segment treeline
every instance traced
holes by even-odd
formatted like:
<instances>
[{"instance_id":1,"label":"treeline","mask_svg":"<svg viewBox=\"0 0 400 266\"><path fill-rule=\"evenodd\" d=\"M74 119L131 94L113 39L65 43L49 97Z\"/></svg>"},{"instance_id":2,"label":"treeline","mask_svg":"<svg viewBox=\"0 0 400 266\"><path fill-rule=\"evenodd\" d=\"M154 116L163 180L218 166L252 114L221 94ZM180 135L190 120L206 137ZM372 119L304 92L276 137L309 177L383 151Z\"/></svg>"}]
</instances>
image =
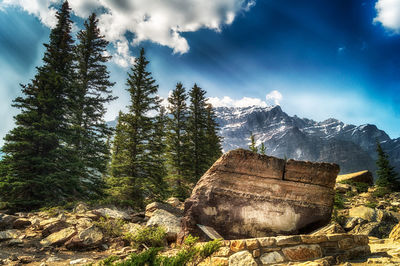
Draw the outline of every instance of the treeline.
<instances>
[{"instance_id":1,"label":"treeline","mask_svg":"<svg viewBox=\"0 0 400 266\"><path fill-rule=\"evenodd\" d=\"M128 76L127 85L131 100L127 113L120 112L115 132L104 122L105 105L116 99L112 94L112 84L106 64L111 58L106 52L108 43L99 32L97 16L93 14L84 22L84 29L78 32L75 42L71 34L72 22L70 18L71 10L66 0L56 14L57 24L51 31L43 58L43 65L37 68L37 73L28 85L22 85L22 96L15 98L13 105L21 111L14 117L16 126L6 136L2 151L5 155L0 162L0 208L14 210L31 210L46 206L61 205L68 202L80 200L97 200L143 207L147 200L161 199L170 195L186 197L193 185L221 153L220 140L212 107L206 103L205 91L196 85L187 93L179 82L169 99L168 113L161 105L157 95L158 86L147 69L148 63L143 48ZM186 106L188 97L191 103Z\"/></svg>"}]
</instances>

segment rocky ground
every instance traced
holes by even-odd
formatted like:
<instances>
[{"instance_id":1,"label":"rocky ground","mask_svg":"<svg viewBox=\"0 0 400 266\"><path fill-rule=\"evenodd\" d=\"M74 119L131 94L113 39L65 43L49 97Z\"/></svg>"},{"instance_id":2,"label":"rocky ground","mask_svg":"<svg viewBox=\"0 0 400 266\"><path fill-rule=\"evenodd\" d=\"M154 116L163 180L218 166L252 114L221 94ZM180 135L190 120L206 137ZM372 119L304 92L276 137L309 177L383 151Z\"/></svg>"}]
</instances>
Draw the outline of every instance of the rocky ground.
<instances>
[{"instance_id":1,"label":"rocky ground","mask_svg":"<svg viewBox=\"0 0 400 266\"><path fill-rule=\"evenodd\" d=\"M10 215L4 213L0 214L0 265L101 265L102 261L111 256L116 256L121 260L146 247L133 247L131 241L125 236L134 234L143 228L160 225L166 229L165 254L176 254L175 241L180 228L183 205L179 200L172 198L165 203L153 203L148 205L145 212L138 213L131 210L119 210L114 207L90 208L83 203L77 204L73 210L67 211L60 208L45 211ZM347 182L349 184L337 183L336 188L336 210L334 214L332 223L313 234L349 233L369 235L370 256L350 261L342 261L340 265L400 265L400 193L385 193L376 188ZM322 258L315 261L289 263L289 265L331 265L336 263L328 258ZM201 265L207 265L206 261Z\"/></svg>"}]
</instances>

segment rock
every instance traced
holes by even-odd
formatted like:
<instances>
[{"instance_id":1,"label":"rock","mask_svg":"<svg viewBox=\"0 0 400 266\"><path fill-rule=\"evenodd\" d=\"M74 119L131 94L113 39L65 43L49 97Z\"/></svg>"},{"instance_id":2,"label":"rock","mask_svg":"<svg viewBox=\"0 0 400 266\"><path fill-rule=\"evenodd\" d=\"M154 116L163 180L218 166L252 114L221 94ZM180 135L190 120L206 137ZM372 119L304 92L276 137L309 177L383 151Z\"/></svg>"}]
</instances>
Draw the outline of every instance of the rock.
<instances>
[{"instance_id":1,"label":"rock","mask_svg":"<svg viewBox=\"0 0 400 266\"><path fill-rule=\"evenodd\" d=\"M7 229L12 229L13 225L13 223L18 217L10 215L4 214L0 214L0 230Z\"/></svg>"},{"instance_id":2,"label":"rock","mask_svg":"<svg viewBox=\"0 0 400 266\"><path fill-rule=\"evenodd\" d=\"M369 222L373 222L377 220L377 212L373 209L368 207L362 206L357 206L359 207L355 207L349 210L349 217L352 217L361 218Z\"/></svg>"},{"instance_id":3,"label":"rock","mask_svg":"<svg viewBox=\"0 0 400 266\"><path fill-rule=\"evenodd\" d=\"M125 233L129 233L134 235L135 234L144 227L139 224L131 223L127 223L123 225L123 230Z\"/></svg>"},{"instance_id":4,"label":"rock","mask_svg":"<svg viewBox=\"0 0 400 266\"><path fill-rule=\"evenodd\" d=\"M42 233L42 237L46 237L67 227L68 225L67 223L62 220L58 219L55 219L52 223L46 224L43 228Z\"/></svg>"},{"instance_id":5,"label":"rock","mask_svg":"<svg viewBox=\"0 0 400 266\"><path fill-rule=\"evenodd\" d=\"M331 222L330 224L315 231L310 234L313 235L322 235L338 233L345 233L345 230L336 222Z\"/></svg>"},{"instance_id":6,"label":"rock","mask_svg":"<svg viewBox=\"0 0 400 266\"><path fill-rule=\"evenodd\" d=\"M246 245L246 242L243 240L232 240L230 245L230 249L234 252L237 252L245 249Z\"/></svg>"},{"instance_id":7,"label":"rock","mask_svg":"<svg viewBox=\"0 0 400 266\"><path fill-rule=\"evenodd\" d=\"M201 232L196 228L198 224L212 227L226 239L232 239L269 236L279 234L294 234L300 231L309 232L328 223L331 217L334 193L333 187L339 168L337 164L302 162L289 160L286 164L285 160L258 154L242 149L237 149L224 154L203 176L196 185L190 198L185 201L184 217L182 223L182 231L180 239L189 234L201 236Z\"/></svg>"},{"instance_id":8,"label":"rock","mask_svg":"<svg viewBox=\"0 0 400 266\"><path fill-rule=\"evenodd\" d=\"M352 230L355 226L360 225L367 223L367 221L359 217L351 217L347 218L344 224L343 228L347 231L348 231Z\"/></svg>"},{"instance_id":9,"label":"rock","mask_svg":"<svg viewBox=\"0 0 400 266\"><path fill-rule=\"evenodd\" d=\"M93 226L93 221L91 219L87 218L81 218L76 220L76 227L78 231L81 231L90 227Z\"/></svg>"},{"instance_id":10,"label":"rock","mask_svg":"<svg viewBox=\"0 0 400 266\"><path fill-rule=\"evenodd\" d=\"M177 198L175 197L171 197L167 199L166 202L173 207L181 209L183 206L183 202L182 202Z\"/></svg>"},{"instance_id":11,"label":"rock","mask_svg":"<svg viewBox=\"0 0 400 266\"><path fill-rule=\"evenodd\" d=\"M250 252L246 251L241 251L234 254L229 257L229 265L232 266L257 266L257 264Z\"/></svg>"},{"instance_id":12,"label":"rock","mask_svg":"<svg viewBox=\"0 0 400 266\"><path fill-rule=\"evenodd\" d=\"M87 204L83 203L78 203L75 207L73 211L75 213L84 213L88 211L89 211L89 206L88 208Z\"/></svg>"},{"instance_id":13,"label":"rock","mask_svg":"<svg viewBox=\"0 0 400 266\"><path fill-rule=\"evenodd\" d=\"M66 248L69 249L92 248L95 248L101 245L104 238L104 236L102 232L99 228L95 226L92 226L80 232L72 238L65 243Z\"/></svg>"},{"instance_id":14,"label":"rock","mask_svg":"<svg viewBox=\"0 0 400 266\"><path fill-rule=\"evenodd\" d=\"M0 231L0 241L2 241L12 239L16 239L22 236L22 235L21 231L14 229L8 229L10 230Z\"/></svg>"},{"instance_id":15,"label":"rock","mask_svg":"<svg viewBox=\"0 0 400 266\"><path fill-rule=\"evenodd\" d=\"M13 223L13 228L16 229L23 229L31 225L31 221L29 219L23 218L20 218L16 219Z\"/></svg>"},{"instance_id":16,"label":"rock","mask_svg":"<svg viewBox=\"0 0 400 266\"><path fill-rule=\"evenodd\" d=\"M152 215L152 216L148 221L146 225L147 226L161 226L166 230L167 236L167 240L170 241L175 241L177 237L177 235L180 231L181 218L178 217L166 211L161 209L157 209Z\"/></svg>"},{"instance_id":17,"label":"rock","mask_svg":"<svg viewBox=\"0 0 400 266\"><path fill-rule=\"evenodd\" d=\"M265 253L260 257L260 261L261 261L263 265L267 265L280 263L285 261L285 259L281 253L276 251L273 252Z\"/></svg>"},{"instance_id":18,"label":"rock","mask_svg":"<svg viewBox=\"0 0 400 266\"><path fill-rule=\"evenodd\" d=\"M342 175L339 175L336 180L336 182L340 182L347 181L352 182L365 183L369 185L373 185L374 184L373 180L373 176L371 172L367 170L363 171L362 171L354 173Z\"/></svg>"},{"instance_id":19,"label":"rock","mask_svg":"<svg viewBox=\"0 0 400 266\"><path fill-rule=\"evenodd\" d=\"M352 191L352 186L348 184L336 183L335 186L335 191L343 194L349 191Z\"/></svg>"},{"instance_id":20,"label":"rock","mask_svg":"<svg viewBox=\"0 0 400 266\"><path fill-rule=\"evenodd\" d=\"M145 216L150 218L156 210L160 209L168 212L177 216L182 216L183 214L182 210L179 209L168 204L158 202L154 202L149 204L146 206Z\"/></svg>"},{"instance_id":21,"label":"rock","mask_svg":"<svg viewBox=\"0 0 400 266\"><path fill-rule=\"evenodd\" d=\"M70 239L77 233L75 229L73 227L69 227L69 228L62 229L61 231L56 232L41 240L40 243L43 246L58 246L63 244Z\"/></svg>"},{"instance_id":22,"label":"rock","mask_svg":"<svg viewBox=\"0 0 400 266\"><path fill-rule=\"evenodd\" d=\"M372 220L367 223L360 224L355 226L349 233L373 236L380 238L387 238L392 230L399 221L398 217L390 212L386 211L378 210L374 210L372 215L370 209L367 213L361 212L360 216L364 216L366 218ZM366 208L368 207L363 207Z\"/></svg>"},{"instance_id":23,"label":"rock","mask_svg":"<svg viewBox=\"0 0 400 266\"><path fill-rule=\"evenodd\" d=\"M389 235L389 238L394 240L395 241L399 241L400 239L400 223L396 225L392 230Z\"/></svg>"},{"instance_id":24,"label":"rock","mask_svg":"<svg viewBox=\"0 0 400 266\"><path fill-rule=\"evenodd\" d=\"M89 260L85 258L81 258L79 259L71 260L69 264L72 265L87 263L88 261Z\"/></svg>"},{"instance_id":25,"label":"rock","mask_svg":"<svg viewBox=\"0 0 400 266\"><path fill-rule=\"evenodd\" d=\"M102 208L94 210L92 212L101 216L110 218L115 219L130 220L130 216L125 212L108 208Z\"/></svg>"},{"instance_id":26,"label":"rock","mask_svg":"<svg viewBox=\"0 0 400 266\"><path fill-rule=\"evenodd\" d=\"M311 260L322 257L322 251L320 246L315 244L311 244L313 245L299 245L291 247L283 248L282 251L283 253L286 257L287 258L292 261L302 261Z\"/></svg>"}]
</instances>

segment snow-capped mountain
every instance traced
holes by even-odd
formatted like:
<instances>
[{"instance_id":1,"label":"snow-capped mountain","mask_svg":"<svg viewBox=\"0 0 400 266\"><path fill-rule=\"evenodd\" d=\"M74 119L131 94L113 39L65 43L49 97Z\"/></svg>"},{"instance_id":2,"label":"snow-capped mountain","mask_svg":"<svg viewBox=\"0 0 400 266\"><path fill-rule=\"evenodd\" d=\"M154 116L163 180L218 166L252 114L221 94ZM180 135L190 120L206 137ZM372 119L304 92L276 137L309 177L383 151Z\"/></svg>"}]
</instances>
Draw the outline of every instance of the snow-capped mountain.
<instances>
[{"instance_id":1,"label":"snow-capped mountain","mask_svg":"<svg viewBox=\"0 0 400 266\"><path fill-rule=\"evenodd\" d=\"M292 117L283 112L280 106L266 107L251 106L238 108L232 107L219 107L215 109L220 129L220 133L223 138L223 149L226 151L237 148L247 148L249 144L249 139L252 132L255 137L257 146L264 142L267 149L266 154L283 158L291 158L300 160L321 161L338 163L341 168L341 173L345 173L368 169L374 173L376 169L376 141L381 142L382 146L388 153L394 166L400 171L400 139L391 139L384 131L380 130L374 125L369 124L358 126L346 124L338 120L332 118L319 122L295 116Z\"/></svg>"}]
</instances>

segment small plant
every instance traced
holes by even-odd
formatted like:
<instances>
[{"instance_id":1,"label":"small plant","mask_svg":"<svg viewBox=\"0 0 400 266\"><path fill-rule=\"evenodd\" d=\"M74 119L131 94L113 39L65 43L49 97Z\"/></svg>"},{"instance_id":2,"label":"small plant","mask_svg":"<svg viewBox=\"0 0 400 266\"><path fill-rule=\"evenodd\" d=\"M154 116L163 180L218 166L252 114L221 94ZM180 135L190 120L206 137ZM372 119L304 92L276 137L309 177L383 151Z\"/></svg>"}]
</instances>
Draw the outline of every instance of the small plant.
<instances>
[{"instance_id":1,"label":"small plant","mask_svg":"<svg viewBox=\"0 0 400 266\"><path fill-rule=\"evenodd\" d=\"M353 197L357 195L357 193L352 191L347 191L345 195L345 196L351 198L349 197Z\"/></svg>"},{"instance_id":2,"label":"small plant","mask_svg":"<svg viewBox=\"0 0 400 266\"><path fill-rule=\"evenodd\" d=\"M358 193L362 193L367 192L369 187L371 187L367 184L362 182L354 182L350 180L343 180L345 181L341 181L340 183L345 184L347 184L355 187L356 188Z\"/></svg>"},{"instance_id":3,"label":"small plant","mask_svg":"<svg viewBox=\"0 0 400 266\"><path fill-rule=\"evenodd\" d=\"M94 222L94 225L100 228L103 232L105 234L110 237L117 237L122 236L123 230L123 225L126 223L121 219L111 219L108 217L101 217L98 222Z\"/></svg>"},{"instance_id":4,"label":"small plant","mask_svg":"<svg viewBox=\"0 0 400 266\"><path fill-rule=\"evenodd\" d=\"M140 245L144 245L147 247L163 247L165 243L166 233L165 229L162 227L146 227L144 228L139 230L134 234L126 234L125 239L133 244L137 249Z\"/></svg>"},{"instance_id":5,"label":"small plant","mask_svg":"<svg viewBox=\"0 0 400 266\"><path fill-rule=\"evenodd\" d=\"M376 208L377 204L377 203L373 201L370 201L364 205L367 207L372 208Z\"/></svg>"},{"instance_id":6,"label":"small plant","mask_svg":"<svg viewBox=\"0 0 400 266\"><path fill-rule=\"evenodd\" d=\"M342 209L344 208L345 200L343 196L341 194L337 193L336 192L334 199L334 208L337 209Z\"/></svg>"},{"instance_id":7,"label":"small plant","mask_svg":"<svg viewBox=\"0 0 400 266\"><path fill-rule=\"evenodd\" d=\"M102 261L97 265L102 266L111 266L114 264L112 263L116 261L120 258L117 256L112 255Z\"/></svg>"},{"instance_id":8,"label":"small plant","mask_svg":"<svg viewBox=\"0 0 400 266\"><path fill-rule=\"evenodd\" d=\"M391 191L389 188L383 187L377 187L375 191L373 192L373 196L376 197L382 198L383 197L392 192Z\"/></svg>"}]
</instances>

